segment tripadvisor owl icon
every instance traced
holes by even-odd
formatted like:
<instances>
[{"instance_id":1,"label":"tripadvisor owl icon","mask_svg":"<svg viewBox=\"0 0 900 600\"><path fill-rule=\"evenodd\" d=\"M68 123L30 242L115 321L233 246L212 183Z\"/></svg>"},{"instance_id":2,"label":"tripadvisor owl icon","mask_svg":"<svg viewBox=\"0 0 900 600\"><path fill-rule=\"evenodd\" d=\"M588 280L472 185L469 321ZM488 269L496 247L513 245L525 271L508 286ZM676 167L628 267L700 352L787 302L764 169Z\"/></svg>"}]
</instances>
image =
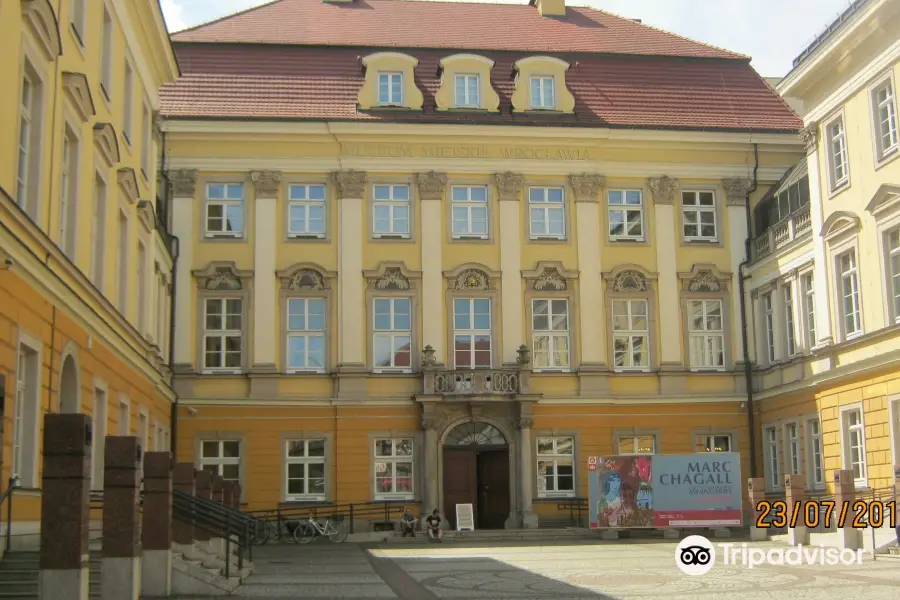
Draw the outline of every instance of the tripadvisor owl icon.
<instances>
[{"instance_id":1,"label":"tripadvisor owl icon","mask_svg":"<svg viewBox=\"0 0 900 600\"><path fill-rule=\"evenodd\" d=\"M702 536L693 535L685 538L678 544L675 553L675 563L683 573L693 576L706 574L712 569L716 561L716 553L715 549L708 539Z\"/></svg>"}]
</instances>

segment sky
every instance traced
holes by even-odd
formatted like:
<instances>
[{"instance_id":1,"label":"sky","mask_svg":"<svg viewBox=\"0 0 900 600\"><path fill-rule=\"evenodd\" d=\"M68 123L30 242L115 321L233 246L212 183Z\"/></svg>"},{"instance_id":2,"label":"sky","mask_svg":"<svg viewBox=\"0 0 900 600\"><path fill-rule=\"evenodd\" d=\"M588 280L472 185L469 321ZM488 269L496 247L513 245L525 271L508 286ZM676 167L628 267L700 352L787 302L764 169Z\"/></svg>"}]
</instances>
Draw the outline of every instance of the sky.
<instances>
[{"instance_id":1,"label":"sky","mask_svg":"<svg viewBox=\"0 0 900 600\"><path fill-rule=\"evenodd\" d=\"M753 57L753 66L764 77L783 77L790 69L794 58L849 5L849 0L573 0L570 5L592 7L630 18L638 18L647 24L700 41ZM268 0L160 0L170 32L176 31L216 19L229 14L266 3ZM525 4L529 0L494 0L505 3Z\"/></svg>"}]
</instances>

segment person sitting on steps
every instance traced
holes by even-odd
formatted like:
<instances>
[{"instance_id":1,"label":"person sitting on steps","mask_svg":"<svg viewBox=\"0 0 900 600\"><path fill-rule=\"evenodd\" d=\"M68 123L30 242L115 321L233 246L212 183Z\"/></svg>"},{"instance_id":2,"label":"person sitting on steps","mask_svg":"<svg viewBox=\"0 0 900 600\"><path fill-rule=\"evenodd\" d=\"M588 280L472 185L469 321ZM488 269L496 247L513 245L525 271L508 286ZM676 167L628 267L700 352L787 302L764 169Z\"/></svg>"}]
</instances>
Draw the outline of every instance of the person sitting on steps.
<instances>
[{"instance_id":1,"label":"person sitting on steps","mask_svg":"<svg viewBox=\"0 0 900 600\"><path fill-rule=\"evenodd\" d=\"M406 508L400 522L401 525L402 537L406 537L408 533L411 537L415 537L415 527L417 520L412 514L410 509Z\"/></svg>"},{"instance_id":2,"label":"person sitting on steps","mask_svg":"<svg viewBox=\"0 0 900 600\"><path fill-rule=\"evenodd\" d=\"M436 507L426 519L427 530L429 538L436 541L440 541L442 538L443 532L440 527L442 519L437 508Z\"/></svg>"}]
</instances>

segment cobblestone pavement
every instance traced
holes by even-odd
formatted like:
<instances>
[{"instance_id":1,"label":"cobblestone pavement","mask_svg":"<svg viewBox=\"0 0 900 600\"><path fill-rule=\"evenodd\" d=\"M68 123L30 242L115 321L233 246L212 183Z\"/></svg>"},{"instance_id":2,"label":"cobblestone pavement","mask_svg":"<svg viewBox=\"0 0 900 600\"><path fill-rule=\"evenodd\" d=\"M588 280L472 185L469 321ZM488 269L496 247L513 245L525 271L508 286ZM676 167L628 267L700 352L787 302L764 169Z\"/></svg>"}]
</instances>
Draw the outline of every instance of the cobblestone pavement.
<instances>
[{"instance_id":1,"label":"cobblestone pavement","mask_svg":"<svg viewBox=\"0 0 900 600\"><path fill-rule=\"evenodd\" d=\"M521 543L514 545L490 544L368 548L351 544L265 547L255 551L256 570L236 592L239 596L313 600L337 599L350 600L396 599L409 600L648 600L830 600L842 597L854 600L898 600L900 596L900 560L884 557L874 561L868 556L861 565L788 567L784 566L746 567L717 564L709 574L693 577L681 574L674 561L675 543L626 541L614 542L578 542L538 545ZM769 548L783 547L765 542L752 547Z\"/></svg>"}]
</instances>

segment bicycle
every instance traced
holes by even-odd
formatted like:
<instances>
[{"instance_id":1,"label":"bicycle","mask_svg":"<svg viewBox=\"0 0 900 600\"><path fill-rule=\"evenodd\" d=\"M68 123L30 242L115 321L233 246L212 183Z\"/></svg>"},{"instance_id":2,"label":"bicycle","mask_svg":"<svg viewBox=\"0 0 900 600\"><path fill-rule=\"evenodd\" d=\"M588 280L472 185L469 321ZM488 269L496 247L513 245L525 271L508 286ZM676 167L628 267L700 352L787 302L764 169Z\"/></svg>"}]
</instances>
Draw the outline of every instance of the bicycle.
<instances>
[{"instance_id":1,"label":"bicycle","mask_svg":"<svg viewBox=\"0 0 900 600\"><path fill-rule=\"evenodd\" d=\"M300 522L295 520L279 520L277 512L273 511L263 515L255 520L255 525L251 531L252 543L256 545L262 545L271 540L276 541L281 541L289 543L294 543L294 530L299 526Z\"/></svg>"},{"instance_id":2,"label":"bicycle","mask_svg":"<svg viewBox=\"0 0 900 600\"><path fill-rule=\"evenodd\" d=\"M296 542L302 544L309 544L317 534L327 538L334 543L340 543L346 540L348 533L346 526L343 522L343 518L336 516L326 519L324 525L320 525L311 515L307 521L298 525L294 530L293 534Z\"/></svg>"}]
</instances>

